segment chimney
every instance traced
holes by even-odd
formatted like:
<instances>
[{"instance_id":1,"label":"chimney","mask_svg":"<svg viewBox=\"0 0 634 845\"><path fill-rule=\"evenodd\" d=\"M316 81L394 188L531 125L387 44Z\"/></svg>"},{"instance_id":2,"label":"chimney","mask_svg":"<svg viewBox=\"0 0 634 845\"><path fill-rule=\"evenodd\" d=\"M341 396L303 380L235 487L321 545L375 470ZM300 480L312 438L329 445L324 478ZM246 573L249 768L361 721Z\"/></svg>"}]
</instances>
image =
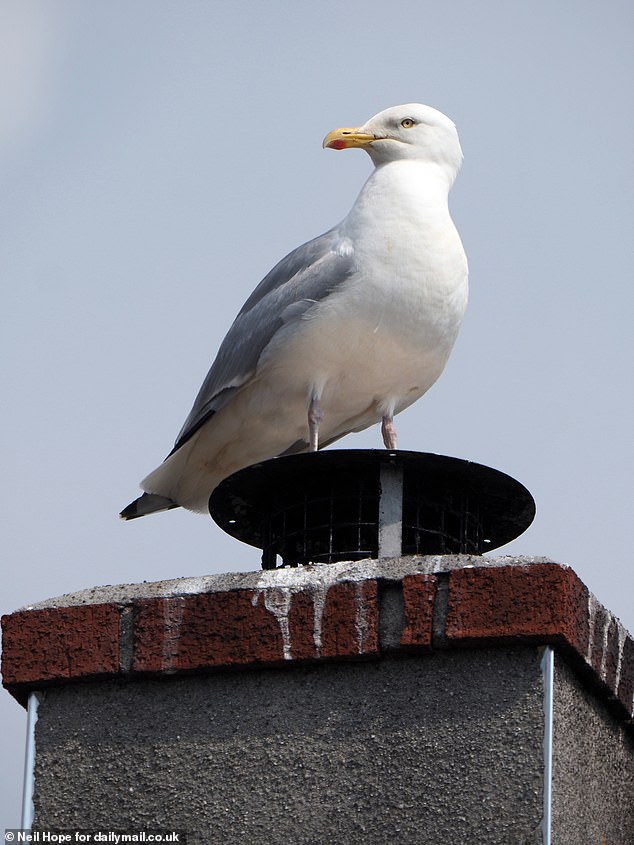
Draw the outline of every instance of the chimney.
<instances>
[{"instance_id":1,"label":"chimney","mask_svg":"<svg viewBox=\"0 0 634 845\"><path fill-rule=\"evenodd\" d=\"M269 461L229 478L212 497L210 509L221 526L264 549L264 571L95 588L37 604L2 618L4 686L31 712L25 822L35 830L179 832L179 842L294 844L543 843L631 845L634 826L634 640L569 567L542 558L482 557L478 552L507 542L532 520L532 498L518 482L482 466L414 453L365 453L340 463L336 451ZM340 540L349 559L338 561Z\"/></svg>"}]
</instances>

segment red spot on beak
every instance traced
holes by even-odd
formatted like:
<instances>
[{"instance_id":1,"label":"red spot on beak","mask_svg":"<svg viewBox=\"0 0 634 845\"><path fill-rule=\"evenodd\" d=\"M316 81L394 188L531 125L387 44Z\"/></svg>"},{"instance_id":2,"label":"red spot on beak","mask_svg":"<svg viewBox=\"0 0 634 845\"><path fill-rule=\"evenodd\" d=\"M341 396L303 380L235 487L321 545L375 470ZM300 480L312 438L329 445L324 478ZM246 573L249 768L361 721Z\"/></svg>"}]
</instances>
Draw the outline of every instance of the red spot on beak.
<instances>
[{"instance_id":1,"label":"red spot on beak","mask_svg":"<svg viewBox=\"0 0 634 845\"><path fill-rule=\"evenodd\" d=\"M343 140L332 140L334 141L330 142L328 146L334 149L338 150L345 149L346 147L346 142Z\"/></svg>"}]
</instances>

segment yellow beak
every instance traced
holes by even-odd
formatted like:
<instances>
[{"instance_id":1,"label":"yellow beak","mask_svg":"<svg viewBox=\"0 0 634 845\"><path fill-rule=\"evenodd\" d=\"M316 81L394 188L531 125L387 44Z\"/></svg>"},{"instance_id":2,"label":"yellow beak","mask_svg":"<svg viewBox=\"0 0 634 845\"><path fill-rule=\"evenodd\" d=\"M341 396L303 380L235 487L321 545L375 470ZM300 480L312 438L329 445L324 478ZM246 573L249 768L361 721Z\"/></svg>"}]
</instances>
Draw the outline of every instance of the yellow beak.
<instances>
[{"instance_id":1,"label":"yellow beak","mask_svg":"<svg viewBox=\"0 0 634 845\"><path fill-rule=\"evenodd\" d=\"M366 133L360 132L358 128L339 128L330 132L324 139L322 148L343 149L359 147L364 147L376 140L376 136Z\"/></svg>"}]
</instances>

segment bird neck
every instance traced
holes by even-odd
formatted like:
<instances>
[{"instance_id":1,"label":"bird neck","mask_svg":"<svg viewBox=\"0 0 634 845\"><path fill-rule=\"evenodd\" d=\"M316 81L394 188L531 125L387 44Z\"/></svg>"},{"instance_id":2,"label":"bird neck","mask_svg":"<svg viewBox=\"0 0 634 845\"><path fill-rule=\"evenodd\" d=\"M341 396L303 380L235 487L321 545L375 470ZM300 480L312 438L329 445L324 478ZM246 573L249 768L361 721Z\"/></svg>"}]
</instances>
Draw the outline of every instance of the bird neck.
<instances>
[{"instance_id":1,"label":"bird neck","mask_svg":"<svg viewBox=\"0 0 634 845\"><path fill-rule=\"evenodd\" d=\"M446 204L448 195L455 179L457 171L447 164L428 161L402 159L378 165L368 181L376 180L377 184L383 186L389 186L393 189L402 190L407 186L420 196L429 197L430 201L439 201Z\"/></svg>"},{"instance_id":2,"label":"bird neck","mask_svg":"<svg viewBox=\"0 0 634 845\"><path fill-rule=\"evenodd\" d=\"M356 228L369 214L375 219L383 216L390 219L406 217L423 225L427 218L433 217L435 221L449 216L448 203L448 195L452 180L444 167L435 163L401 160L379 165L373 172L365 184L347 219L350 226Z\"/></svg>"}]
</instances>

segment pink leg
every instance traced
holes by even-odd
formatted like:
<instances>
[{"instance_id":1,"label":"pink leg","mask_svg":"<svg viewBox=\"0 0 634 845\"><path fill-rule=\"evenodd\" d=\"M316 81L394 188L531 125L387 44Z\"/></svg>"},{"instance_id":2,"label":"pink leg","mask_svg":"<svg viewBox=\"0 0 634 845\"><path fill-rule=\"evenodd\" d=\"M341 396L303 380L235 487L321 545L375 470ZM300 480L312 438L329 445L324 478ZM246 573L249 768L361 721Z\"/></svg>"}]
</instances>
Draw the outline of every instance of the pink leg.
<instances>
[{"instance_id":1,"label":"pink leg","mask_svg":"<svg viewBox=\"0 0 634 845\"><path fill-rule=\"evenodd\" d=\"M383 441L386 449L392 450L397 448L397 438L396 429L394 425L393 418L391 415L383 416L381 430Z\"/></svg>"},{"instance_id":2,"label":"pink leg","mask_svg":"<svg viewBox=\"0 0 634 845\"><path fill-rule=\"evenodd\" d=\"M308 411L308 421L310 441L309 446L309 452L315 452L318 450L319 438L319 428L324 416L317 398L314 396L311 400Z\"/></svg>"}]
</instances>

